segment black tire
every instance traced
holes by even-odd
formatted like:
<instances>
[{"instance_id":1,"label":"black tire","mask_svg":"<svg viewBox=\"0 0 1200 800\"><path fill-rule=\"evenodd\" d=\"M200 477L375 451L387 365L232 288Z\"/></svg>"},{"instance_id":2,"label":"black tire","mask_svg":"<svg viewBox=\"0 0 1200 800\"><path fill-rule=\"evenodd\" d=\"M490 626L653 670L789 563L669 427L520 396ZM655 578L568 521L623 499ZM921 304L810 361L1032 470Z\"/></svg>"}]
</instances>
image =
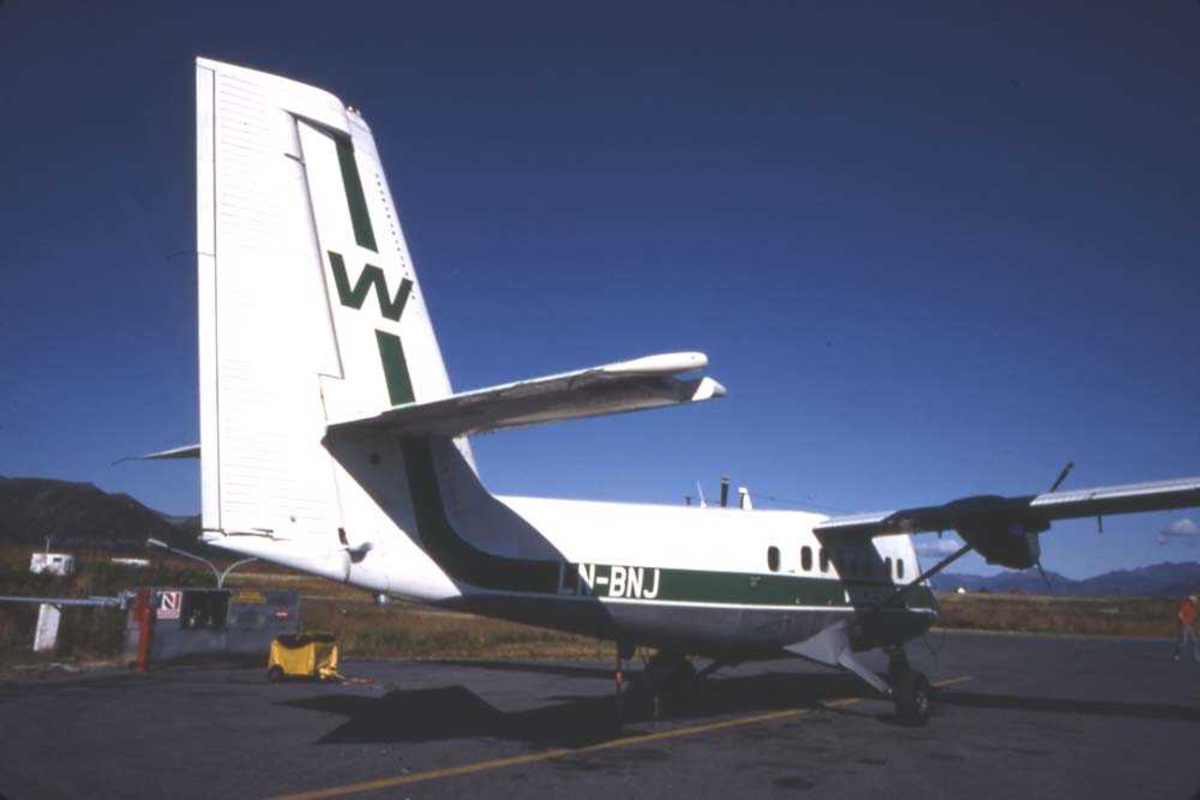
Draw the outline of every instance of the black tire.
<instances>
[{"instance_id":1,"label":"black tire","mask_svg":"<svg viewBox=\"0 0 1200 800\"><path fill-rule=\"evenodd\" d=\"M695 688L696 670L688 659L680 655L660 652L651 658L647 664L644 674L645 683L650 695L652 717L657 718L672 716L683 710L690 700Z\"/></svg>"},{"instance_id":2,"label":"black tire","mask_svg":"<svg viewBox=\"0 0 1200 800\"><path fill-rule=\"evenodd\" d=\"M914 726L923 726L927 723L932 711L932 689L928 679L922 672L915 670L908 670L901 675L894 686L896 713L902 723Z\"/></svg>"},{"instance_id":3,"label":"black tire","mask_svg":"<svg viewBox=\"0 0 1200 800\"><path fill-rule=\"evenodd\" d=\"M645 678L656 687L687 684L694 680L696 673L695 668L687 658L679 655L663 653L657 653L649 659L644 672Z\"/></svg>"},{"instance_id":4,"label":"black tire","mask_svg":"<svg viewBox=\"0 0 1200 800\"><path fill-rule=\"evenodd\" d=\"M902 651L889 657L888 670L889 679L893 686L897 685L905 673L911 671L912 668L906 655Z\"/></svg>"},{"instance_id":5,"label":"black tire","mask_svg":"<svg viewBox=\"0 0 1200 800\"><path fill-rule=\"evenodd\" d=\"M286 676L282 667L278 665L271 665L267 672L267 678L270 683L278 683L283 682Z\"/></svg>"}]
</instances>

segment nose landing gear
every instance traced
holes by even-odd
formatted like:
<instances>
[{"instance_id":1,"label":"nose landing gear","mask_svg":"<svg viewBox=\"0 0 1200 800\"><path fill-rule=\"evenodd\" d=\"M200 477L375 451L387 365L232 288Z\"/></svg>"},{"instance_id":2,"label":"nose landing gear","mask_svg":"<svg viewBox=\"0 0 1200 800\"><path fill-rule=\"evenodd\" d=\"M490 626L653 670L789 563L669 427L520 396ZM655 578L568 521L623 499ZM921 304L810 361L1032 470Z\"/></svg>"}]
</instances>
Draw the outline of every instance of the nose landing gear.
<instances>
[{"instance_id":1,"label":"nose landing gear","mask_svg":"<svg viewBox=\"0 0 1200 800\"><path fill-rule=\"evenodd\" d=\"M888 672L891 682L892 695L895 705L897 717L904 724L921 727L927 723L932 711L931 685L925 674L912 668L903 649L896 649L889 654Z\"/></svg>"}]
</instances>

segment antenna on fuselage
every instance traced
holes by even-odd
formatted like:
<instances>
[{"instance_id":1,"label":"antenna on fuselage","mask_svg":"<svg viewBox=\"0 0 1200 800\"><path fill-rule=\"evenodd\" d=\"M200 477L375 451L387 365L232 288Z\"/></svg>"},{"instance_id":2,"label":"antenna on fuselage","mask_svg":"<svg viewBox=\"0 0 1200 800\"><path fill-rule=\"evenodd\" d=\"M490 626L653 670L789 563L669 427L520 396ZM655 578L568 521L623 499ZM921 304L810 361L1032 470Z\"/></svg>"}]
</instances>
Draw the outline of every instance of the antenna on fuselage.
<instances>
[{"instance_id":1,"label":"antenna on fuselage","mask_svg":"<svg viewBox=\"0 0 1200 800\"><path fill-rule=\"evenodd\" d=\"M704 493L701 483L698 480L696 483L696 487L698 495L699 505L702 508L706 508L708 507Z\"/></svg>"},{"instance_id":2,"label":"antenna on fuselage","mask_svg":"<svg viewBox=\"0 0 1200 800\"><path fill-rule=\"evenodd\" d=\"M752 502L749 491L747 487L742 486L738 488L739 500L739 508L743 510L752 510L753 508Z\"/></svg>"},{"instance_id":3,"label":"antenna on fuselage","mask_svg":"<svg viewBox=\"0 0 1200 800\"><path fill-rule=\"evenodd\" d=\"M722 476L720 483L720 508L727 508L729 495L730 481L728 476Z\"/></svg>"}]
</instances>

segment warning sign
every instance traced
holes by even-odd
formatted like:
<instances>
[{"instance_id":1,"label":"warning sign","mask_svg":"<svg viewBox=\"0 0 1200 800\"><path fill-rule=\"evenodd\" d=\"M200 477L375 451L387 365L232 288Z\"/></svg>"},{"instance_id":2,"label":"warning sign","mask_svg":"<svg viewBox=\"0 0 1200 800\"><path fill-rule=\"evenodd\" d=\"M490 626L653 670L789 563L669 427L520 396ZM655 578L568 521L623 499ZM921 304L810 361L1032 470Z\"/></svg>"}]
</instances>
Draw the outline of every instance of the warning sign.
<instances>
[{"instance_id":1,"label":"warning sign","mask_svg":"<svg viewBox=\"0 0 1200 800\"><path fill-rule=\"evenodd\" d=\"M161 620L171 620L180 618L182 602L182 591L163 591L160 595L160 600L156 617Z\"/></svg>"}]
</instances>

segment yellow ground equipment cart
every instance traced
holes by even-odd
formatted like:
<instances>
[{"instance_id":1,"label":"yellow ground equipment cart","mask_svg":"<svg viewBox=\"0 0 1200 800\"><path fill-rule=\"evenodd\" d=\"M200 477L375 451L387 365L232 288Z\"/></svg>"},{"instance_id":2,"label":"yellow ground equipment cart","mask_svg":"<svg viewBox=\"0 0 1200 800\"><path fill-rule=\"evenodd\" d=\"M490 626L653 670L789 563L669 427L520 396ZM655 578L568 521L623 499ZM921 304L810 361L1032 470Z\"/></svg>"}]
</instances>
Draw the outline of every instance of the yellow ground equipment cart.
<instances>
[{"instance_id":1,"label":"yellow ground equipment cart","mask_svg":"<svg viewBox=\"0 0 1200 800\"><path fill-rule=\"evenodd\" d=\"M338 670L338 647L333 635L325 633L306 633L302 634L283 634L276 637L271 644L267 677L270 682L279 682L291 677L300 677L323 680L341 680Z\"/></svg>"}]
</instances>

